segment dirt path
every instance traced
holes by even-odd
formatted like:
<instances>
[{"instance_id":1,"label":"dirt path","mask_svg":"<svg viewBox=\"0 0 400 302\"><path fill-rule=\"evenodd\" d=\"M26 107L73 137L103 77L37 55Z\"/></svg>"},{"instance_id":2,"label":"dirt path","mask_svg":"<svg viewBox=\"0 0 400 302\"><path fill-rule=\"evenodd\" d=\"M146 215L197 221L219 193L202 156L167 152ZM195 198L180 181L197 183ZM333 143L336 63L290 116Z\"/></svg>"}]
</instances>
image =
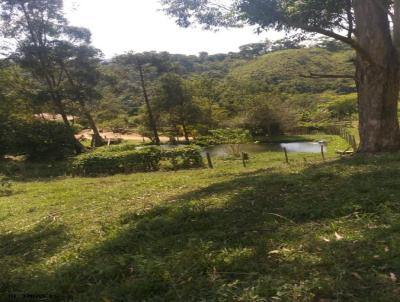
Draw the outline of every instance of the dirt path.
<instances>
[{"instance_id":1,"label":"dirt path","mask_svg":"<svg viewBox=\"0 0 400 302\"><path fill-rule=\"evenodd\" d=\"M150 142L150 139L146 138L143 138L140 134L132 132L127 134L122 134L110 132L101 132L100 134L105 140L110 139L121 139L129 141L142 142ZM78 139L82 137L82 136L90 140L92 137L93 131L91 130L84 130L75 136L78 138ZM165 136L160 136L160 138L161 142L165 143L169 141L169 138ZM180 141L184 141L184 137L180 137L179 139Z\"/></svg>"}]
</instances>

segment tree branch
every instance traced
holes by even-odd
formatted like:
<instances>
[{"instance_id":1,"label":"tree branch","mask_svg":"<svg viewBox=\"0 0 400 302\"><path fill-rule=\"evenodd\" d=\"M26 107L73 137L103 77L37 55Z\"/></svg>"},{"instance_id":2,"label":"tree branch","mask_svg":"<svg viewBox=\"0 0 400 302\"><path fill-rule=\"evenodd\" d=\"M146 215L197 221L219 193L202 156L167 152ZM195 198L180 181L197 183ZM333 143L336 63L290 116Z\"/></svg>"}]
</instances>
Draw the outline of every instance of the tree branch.
<instances>
[{"instance_id":1,"label":"tree branch","mask_svg":"<svg viewBox=\"0 0 400 302\"><path fill-rule=\"evenodd\" d=\"M376 65L376 63L365 49L361 47L357 41L353 39L336 33L332 31L312 26L301 26L301 25L298 27L306 31L318 33L335 39L340 41L349 45L359 53L363 58L369 62L374 65Z\"/></svg>"},{"instance_id":2,"label":"tree branch","mask_svg":"<svg viewBox=\"0 0 400 302\"><path fill-rule=\"evenodd\" d=\"M342 74L319 74L311 73L310 71L309 75L300 75L300 77L304 78L321 79L325 78L330 79L339 79L343 78L348 79L355 79L355 77L354 75Z\"/></svg>"},{"instance_id":3,"label":"tree branch","mask_svg":"<svg viewBox=\"0 0 400 302\"><path fill-rule=\"evenodd\" d=\"M230 12L231 10L228 6L224 5L223 4L212 1L208 4L210 5L223 10L227 12Z\"/></svg>"},{"instance_id":4,"label":"tree branch","mask_svg":"<svg viewBox=\"0 0 400 302\"><path fill-rule=\"evenodd\" d=\"M347 37L350 39L351 39L354 32L354 17L352 11L352 0L347 0L346 7L346 11L348 22L348 33Z\"/></svg>"}]
</instances>

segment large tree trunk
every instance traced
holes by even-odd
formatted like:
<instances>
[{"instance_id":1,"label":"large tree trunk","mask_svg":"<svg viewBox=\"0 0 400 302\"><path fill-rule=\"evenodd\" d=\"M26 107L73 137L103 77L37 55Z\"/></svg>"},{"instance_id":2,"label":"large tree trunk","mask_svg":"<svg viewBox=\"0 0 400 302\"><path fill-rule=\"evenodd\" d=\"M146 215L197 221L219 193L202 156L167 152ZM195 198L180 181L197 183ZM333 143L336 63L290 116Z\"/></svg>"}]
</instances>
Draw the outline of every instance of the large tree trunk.
<instances>
[{"instance_id":1,"label":"large tree trunk","mask_svg":"<svg viewBox=\"0 0 400 302\"><path fill-rule=\"evenodd\" d=\"M396 48L393 45L388 17L377 0L354 0L354 7L357 30L356 34L358 42L364 51L363 52L357 51L356 70L356 80L358 92L360 143L359 152L368 153L395 151L400 150L400 134L397 110L398 106L399 86L400 82L399 65Z\"/></svg>"},{"instance_id":2,"label":"large tree trunk","mask_svg":"<svg viewBox=\"0 0 400 302\"><path fill-rule=\"evenodd\" d=\"M80 154L86 149L75 137L75 135L70 123L63 104L60 97L56 94L54 82L48 70L48 58L43 53L41 49L43 49L46 47L43 43L43 39L40 39L37 34L34 30L35 26L33 26L31 17L25 5L22 1L16 4L18 4L24 15L27 24L30 37L31 41L38 48L37 58L41 68L41 72L43 77L46 82L51 93L51 97L54 105L57 109L58 113L62 116L63 121L65 125L68 130L70 137L74 142L75 153ZM40 33L45 36L44 32Z\"/></svg>"},{"instance_id":3,"label":"large tree trunk","mask_svg":"<svg viewBox=\"0 0 400 302\"><path fill-rule=\"evenodd\" d=\"M99 147L104 145L105 143L102 137L92 116L87 108L84 100L80 99L79 98L79 103L83 112L85 116L88 121L89 125L93 132L93 143L95 147Z\"/></svg>"},{"instance_id":4,"label":"large tree trunk","mask_svg":"<svg viewBox=\"0 0 400 302\"><path fill-rule=\"evenodd\" d=\"M362 59L358 58L357 67L357 76L359 115L360 145L359 152L373 153L377 152L396 151L400 149L400 138L398 118L397 114L399 87L400 78L395 56L393 58L393 65L389 62L384 69L364 63Z\"/></svg>"},{"instance_id":5,"label":"large tree trunk","mask_svg":"<svg viewBox=\"0 0 400 302\"><path fill-rule=\"evenodd\" d=\"M182 120L182 126L185 139L186 143L189 144L190 142L189 134L187 130L186 124L184 120Z\"/></svg>"},{"instance_id":6,"label":"large tree trunk","mask_svg":"<svg viewBox=\"0 0 400 302\"><path fill-rule=\"evenodd\" d=\"M71 76L69 72L64 63L64 62L60 61L59 63L61 68L62 68L66 75L70 84L74 89L76 92L76 97L82 110L84 115L88 121L89 125L93 132L93 139L92 143L95 147L99 147L104 145L105 143L102 137L101 136L96 124L86 105L85 101L83 98L82 94L80 93L80 89Z\"/></svg>"},{"instance_id":7,"label":"large tree trunk","mask_svg":"<svg viewBox=\"0 0 400 302\"><path fill-rule=\"evenodd\" d=\"M74 143L75 152L78 154L82 154L85 149L85 148L76 138L72 127L68 119L68 117L64 109L64 107L60 99L52 93L52 97L54 104L57 109L58 112L61 116L63 120L65 126L68 130L70 136Z\"/></svg>"}]
</instances>

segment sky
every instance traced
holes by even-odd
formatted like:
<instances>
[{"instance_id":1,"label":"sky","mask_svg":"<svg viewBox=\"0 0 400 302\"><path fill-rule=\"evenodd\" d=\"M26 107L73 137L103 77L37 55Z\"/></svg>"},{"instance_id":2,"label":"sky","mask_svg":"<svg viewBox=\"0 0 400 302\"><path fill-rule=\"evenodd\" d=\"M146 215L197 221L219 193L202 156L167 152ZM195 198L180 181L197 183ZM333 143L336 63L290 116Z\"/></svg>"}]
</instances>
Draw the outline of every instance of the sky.
<instances>
[{"instance_id":1,"label":"sky","mask_svg":"<svg viewBox=\"0 0 400 302\"><path fill-rule=\"evenodd\" d=\"M167 51L171 53L194 54L205 51L211 54L238 51L239 46L250 43L260 42L268 38L272 40L281 37L276 33L264 33L259 35L254 33L254 28L247 27L239 29L221 30L217 32L205 31L199 27L186 29L178 27L173 20L162 12L159 0L64 0L67 17L72 25L86 27L91 29L93 45L102 50L107 58L129 51L141 52L146 51Z\"/></svg>"}]
</instances>

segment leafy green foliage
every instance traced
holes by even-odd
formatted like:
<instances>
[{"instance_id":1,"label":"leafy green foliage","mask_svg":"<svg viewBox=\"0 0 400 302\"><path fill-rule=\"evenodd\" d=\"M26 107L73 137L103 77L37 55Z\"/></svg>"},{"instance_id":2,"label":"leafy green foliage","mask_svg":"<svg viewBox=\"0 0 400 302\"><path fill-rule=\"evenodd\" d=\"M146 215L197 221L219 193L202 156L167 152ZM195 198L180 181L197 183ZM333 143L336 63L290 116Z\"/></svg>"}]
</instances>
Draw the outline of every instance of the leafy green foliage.
<instances>
[{"instance_id":1,"label":"leafy green foliage","mask_svg":"<svg viewBox=\"0 0 400 302\"><path fill-rule=\"evenodd\" d=\"M104 146L99 148L96 148L93 152L95 153L110 152L129 151L136 150L138 146L138 145L131 143L123 143L121 144L108 146Z\"/></svg>"},{"instance_id":2,"label":"leafy green foliage","mask_svg":"<svg viewBox=\"0 0 400 302\"><path fill-rule=\"evenodd\" d=\"M237 85L244 88L251 93L277 91L281 93L295 94L310 93L319 93L329 90L341 93L355 92L355 86L354 81L347 79L313 79L302 77L311 74L350 74L354 73L354 67L350 62L353 56L353 52L349 51L331 52L321 48L304 48L302 49L293 49L273 52L257 58L247 63L232 69L228 77L228 84Z\"/></svg>"},{"instance_id":3,"label":"leafy green foliage","mask_svg":"<svg viewBox=\"0 0 400 302\"><path fill-rule=\"evenodd\" d=\"M210 131L215 139L219 141L223 144L242 144L251 141L251 137L250 132L244 129L218 129L216 130L210 130Z\"/></svg>"},{"instance_id":4,"label":"leafy green foliage","mask_svg":"<svg viewBox=\"0 0 400 302\"><path fill-rule=\"evenodd\" d=\"M16 48L11 50L10 56L12 60L29 73L38 88L36 92L39 99L44 100L51 109L62 115L65 126L69 129L70 140L74 140L73 131L67 117L65 100L75 101L94 132L95 145L101 145L101 138L86 103L91 100L95 99L96 71L98 64L99 51L90 46L91 34L89 30L69 25L63 13L63 1L59 0L22 1L5 0L0 2L3 29L2 34L4 38L16 40ZM75 147L77 152L81 152L83 148L76 140Z\"/></svg>"},{"instance_id":5,"label":"leafy green foliage","mask_svg":"<svg viewBox=\"0 0 400 302\"><path fill-rule=\"evenodd\" d=\"M178 147L170 150L156 147L147 147L137 148L127 144L126 145L111 147L104 147L93 152L81 155L74 159L72 163L72 170L74 174L85 175L111 175L121 173L145 172L158 171L163 161L168 161L173 169L194 168L203 167L203 162L200 149L190 146Z\"/></svg>"},{"instance_id":6,"label":"leafy green foliage","mask_svg":"<svg viewBox=\"0 0 400 302\"><path fill-rule=\"evenodd\" d=\"M315 28L329 30L339 29L342 30L353 20L349 20L349 2L345 0L306 0L302 1L290 0L241 0L228 3L221 3L205 0L162 0L167 14L174 17L178 25L186 27L194 23L198 23L203 25L208 28L235 26L245 23L258 26L263 29L272 28L278 30L287 30L296 29L311 30Z\"/></svg>"},{"instance_id":7,"label":"leafy green foliage","mask_svg":"<svg viewBox=\"0 0 400 302\"><path fill-rule=\"evenodd\" d=\"M247 143L251 141L252 137L249 131L244 129L237 128L233 129L229 128L221 129L210 130L211 135L206 136L202 136L196 139L196 143L203 145L209 145L230 144L242 144Z\"/></svg>"},{"instance_id":8,"label":"leafy green foliage","mask_svg":"<svg viewBox=\"0 0 400 302\"><path fill-rule=\"evenodd\" d=\"M173 129L181 128L187 142L189 142L190 131L189 127L193 126L200 122L202 113L200 108L193 100L193 96L186 82L181 77L176 74L169 73L160 78L160 87L157 99L156 97L155 107L158 112L158 114L164 122L164 125Z\"/></svg>"},{"instance_id":9,"label":"leafy green foliage","mask_svg":"<svg viewBox=\"0 0 400 302\"><path fill-rule=\"evenodd\" d=\"M62 123L52 122L35 121L31 123L25 124L19 129L20 133L19 132L17 147L27 155L29 159L36 160L63 159L74 154L74 141L69 135L69 130Z\"/></svg>"},{"instance_id":10,"label":"leafy green foliage","mask_svg":"<svg viewBox=\"0 0 400 302\"><path fill-rule=\"evenodd\" d=\"M63 124L56 122L48 122L36 120L31 121L19 120L10 120L0 122L0 140L2 143L2 155L26 155L30 160L39 161L57 159L63 159L74 154L74 140L71 138L69 130Z\"/></svg>"},{"instance_id":11,"label":"leafy green foliage","mask_svg":"<svg viewBox=\"0 0 400 302\"><path fill-rule=\"evenodd\" d=\"M166 149L162 150L161 155L162 159L170 162L171 168L175 170L180 169L196 168L200 168L204 166L203 158L201 152L201 148L193 146L181 146L176 148Z\"/></svg>"},{"instance_id":12,"label":"leafy green foliage","mask_svg":"<svg viewBox=\"0 0 400 302\"><path fill-rule=\"evenodd\" d=\"M319 110L328 110L330 114L330 119L345 120L351 120L352 116L358 112L357 99L357 94L338 95L334 94L327 93L320 95L321 103L320 107L319 105Z\"/></svg>"},{"instance_id":13,"label":"leafy green foliage","mask_svg":"<svg viewBox=\"0 0 400 302\"><path fill-rule=\"evenodd\" d=\"M306 0L302 1L290 0L270 0L266 1L260 0L251 1L247 0L243 0L238 3L237 8L242 12L242 18L251 24L256 24L263 28L273 28L278 30L287 29L308 29L319 28L328 30L341 29L347 26L349 21L347 12L348 8L348 1L344 0Z\"/></svg>"},{"instance_id":14,"label":"leafy green foliage","mask_svg":"<svg viewBox=\"0 0 400 302\"><path fill-rule=\"evenodd\" d=\"M341 117L319 112L320 95L330 91L341 96L355 92L356 88L352 79L321 79L307 78L311 74L354 74L354 67L352 61L354 53L341 43L325 39L317 42L314 47L305 47L292 40L243 46L242 52L217 55L202 53L198 56L189 56L164 53L144 53L138 56L147 62L143 67L146 75L146 84L150 93L154 118L157 122L160 132L167 136L183 136L182 121L189 125L188 130L193 137L207 134L208 130L227 127L246 128L256 135L274 135L284 133L296 127L303 122L320 122L327 117L333 121ZM101 68L105 76L101 84L101 90L106 96L95 109L98 113L97 117L105 127L112 127L114 122L124 127L128 125L140 128L142 134L149 138L153 136L148 119L147 109L143 107L143 99L138 73L135 66L123 63L132 57L117 56L112 62L105 63ZM260 50L268 52L262 55L256 53Z\"/></svg>"},{"instance_id":15,"label":"leafy green foliage","mask_svg":"<svg viewBox=\"0 0 400 302\"><path fill-rule=\"evenodd\" d=\"M161 153L159 149L155 148L144 148L142 149L129 151L109 151L105 149L101 151L94 152L81 155L72 161L72 169L74 174L85 175L110 175L120 173L145 172L155 171L159 169L159 163L161 159Z\"/></svg>"}]
</instances>

